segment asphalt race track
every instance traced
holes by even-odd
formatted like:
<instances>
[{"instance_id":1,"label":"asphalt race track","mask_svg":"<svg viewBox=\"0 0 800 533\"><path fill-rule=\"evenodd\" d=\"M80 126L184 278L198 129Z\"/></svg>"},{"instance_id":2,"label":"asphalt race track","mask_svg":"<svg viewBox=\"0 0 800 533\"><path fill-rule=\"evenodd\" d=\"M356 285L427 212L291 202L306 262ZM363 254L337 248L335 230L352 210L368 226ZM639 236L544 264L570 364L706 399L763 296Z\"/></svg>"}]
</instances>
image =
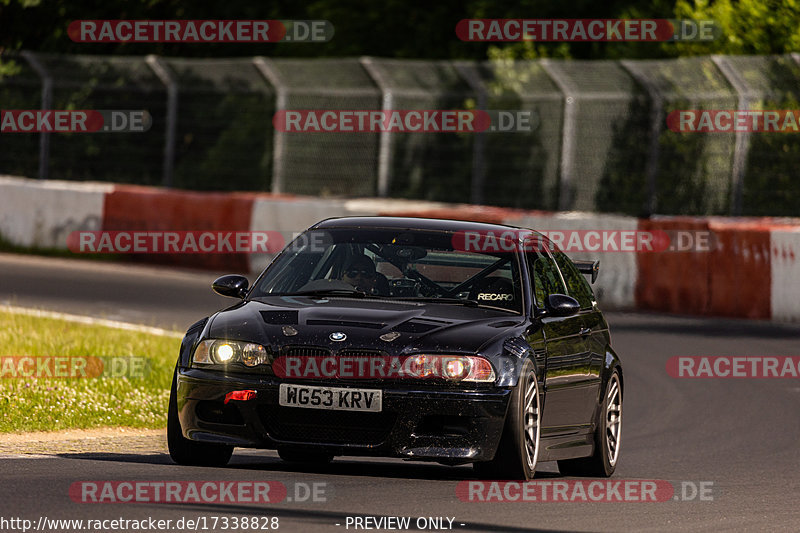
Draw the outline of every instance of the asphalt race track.
<instances>
[{"instance_id":1,"label":"asphalt race track","mask_svg":"<svg viewBox=\"0 0 800 533\"><path fill-rule=\"evenodd\" d=\"M206 517L209 532L211 516L255 515L279 517L279 531L352 531L354 517L410 516L413 532L419 517L451 517L453 531L604 530L796 530L800 521L797 497L800 492L800 379L735 379L683 380L670 377L664 368L668 357L679 355L800 355L800 327L742 321L681 317L636 313L609 313L613 342L624 363L625 385L622 450L614 480L666 480L674 486L677 500L653 503L601 502L463 502L456 495L457 482L472 479L472 469L377 459L338 459L327 468L293 470L270 452L237 451L228 468L199 468L174 466L166 454L108 453L71 453L39 458L0 457L0 516L31 519L35 525L40 517L98 519L187 518ZM0 303L136 322L177 330L230 301L214 295L209 288L215 273L160 270L147 267L124 267L80 261L0 255ZM293 501L262 505L232 504L89 504L72 502L67 491L74 481L282 481ZM325 501L296 501L313 483L324 483ZM553 462L539 465L537 480L562 481ZM702 502L685 489L702 482L712 489Z\"/></svg>"}]
</instances>

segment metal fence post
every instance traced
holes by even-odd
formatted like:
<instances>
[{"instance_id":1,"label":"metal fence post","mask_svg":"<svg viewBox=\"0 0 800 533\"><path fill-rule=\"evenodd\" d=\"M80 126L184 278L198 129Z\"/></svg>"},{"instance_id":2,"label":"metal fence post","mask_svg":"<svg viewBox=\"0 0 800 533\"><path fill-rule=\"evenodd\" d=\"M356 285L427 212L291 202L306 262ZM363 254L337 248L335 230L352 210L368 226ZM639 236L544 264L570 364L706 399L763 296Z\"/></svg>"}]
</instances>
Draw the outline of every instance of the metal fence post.
<instances>
[{"instance_id":1,"label":"metal fence post","mask_svg":"<svg viewBox=\"0 0 800 533\"><path fill-rule=\"evenodd\" d=\"M484 200L484 188L486 173L486 144L487 140L485 131L479 131L474 134L471 187L470 196L471 204L481 204ZM488 91L485 85L473 68L469 68L475 63L455 62L454 66L456 70L467 83L477 96L477 110L487 111L488 102Z\"/></svg>"},{"instance_id":2,"label":"metal fence post","mask_svg":"<svg viewBox=\"0 0 800 533\"><path fill-rule=\"evenodd\" d=\"M742 211L742 201L743 185L750 142L750 132L737 129L735 133L735 144L732 169L731 184L732 189L730 211L731 216L740 216ZM746 81L734 68L725 56L715 55L711 58L726 80L736 91L738 98L738 110L746 111L757 97L750 89Z\"/></svg>"},{"instance_id":3,"label":"metal fence post","mask_svg":"<svg viewBox=\"0 0 800 533\"><path fill-rule=\"evenodd\" d=\"M31 67L40 77L42 81L41 110L49 110L52 106L52 101L53 79L44 66L39 60L34 53L27 51L22 51L21 56L29 63ZM50 137L50 133L43 130L40 134L40 148L38 170L38 178L43 180L48 179L49 171Z\"/></svg>"},{"instance_id":4,"label":"metal fence post","mask_svg":"<svg viewBox=\"0 0 800 533\"><path fill-rule=\"evenodd\" d=\"M384 197L388 196L392 179L392 165L393 153L391 143L392 135L390 131L381 131L379 138L379 151L377 185L377 193L379 197ZM360 58L360 62L369 76L381 91L382 95L382 110L387 113L392 109L394 98L390 85L379 70L374 65L371 58L365 56Z\"/></svg>"},{"instance_id":5,"label":"metal fence post","mask_svg":"<svg viewBox=\"0 0 800 533\"><path fill-rule=\"evenodd\" d=\"M166 65L164 65L160 58L154 55L147 55L146 62L155 74L166 87L167 91L167 117L163 166L162 175L162 185L170 188L173 184L173 179L176 139L177 132L178 104L178 86L177 81L171 73Z\"/></svg>"},{"instance_id":6,"label":"metal fence post","mask_svg":"<svg viewBox=\"0 0 800 533\"><path fill-rule=\"evenodd\" d=\"M648 160L645 168L645 172L648 194L644 208L646 217L654 214L656 207L656 198L657 192L656 181L660 152L660 137L662 126L664 103L664 97L658 86L637 70L633 61L623 60L619 63L646 91L651 101L651 134Z\"/></svg>"},{"instance_id":7,"label":"metal fence post","mask_svg":"<svg viewBox=\"0 0 800 533\"><path fill-rule=\"evenodd\" d=\"M288 106L288 91L279 74L272 64L270 60L261 56L253 57L253 64L266 81L272 85L275 90L276 98L276 113L280 111L285 111ZM286 144L285 133L276 129L273 133L273 166L271 192L276 193L282 193L284 188L284 184Z\"/></svg>"},{"instance_id":8,"label":"metal fence post","mask_svg":"<svg viewBox=\"0 0 800 533\"><path fill-rule=\"evenodd\" d=\"M575 91L569 80L554 68L550 60L542 59L540 63L544 71L552 80L564 96L564 114L560 160L560 176L558 206L559 210L570 210L574 204L574 175L575 139L576 134L577 118Z\"/></svg>"}]
</instances>

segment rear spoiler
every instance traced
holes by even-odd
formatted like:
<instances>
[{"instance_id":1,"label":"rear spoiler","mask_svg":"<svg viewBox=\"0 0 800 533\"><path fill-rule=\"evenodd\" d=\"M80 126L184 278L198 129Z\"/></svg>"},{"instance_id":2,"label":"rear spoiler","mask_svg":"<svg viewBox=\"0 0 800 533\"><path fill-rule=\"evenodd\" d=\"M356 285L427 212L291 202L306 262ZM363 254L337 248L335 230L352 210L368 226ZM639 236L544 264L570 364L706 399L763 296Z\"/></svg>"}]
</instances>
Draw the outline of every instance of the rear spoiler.
<instances>
[{"instance_id":1,"label":"rear spoiler","mask_svg":"<svg viewBox=\"0 0 800 533\"><path fill-rule=\"evenodd\" d=\"M596 281L599 271L599 260L595 261L583 260L574 260L573 262L581 273L587 275L591 275L591 283L594 283Z\"/></svg>"}]
</instances>

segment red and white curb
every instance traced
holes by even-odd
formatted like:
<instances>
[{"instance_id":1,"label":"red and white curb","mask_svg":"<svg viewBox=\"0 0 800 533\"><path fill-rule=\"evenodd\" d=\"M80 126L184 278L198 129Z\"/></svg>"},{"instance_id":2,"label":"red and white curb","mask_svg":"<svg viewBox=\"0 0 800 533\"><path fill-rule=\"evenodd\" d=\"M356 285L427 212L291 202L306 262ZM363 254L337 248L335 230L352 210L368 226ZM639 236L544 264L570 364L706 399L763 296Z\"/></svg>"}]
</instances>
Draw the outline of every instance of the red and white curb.
<instances>
[{"instance_id":1,"label":"red and white curb","mask_svg":"<svg viewBox=\"0 0 800 533\"><path fill-rule=\"evenodd\" d=\"M370 198L346 200L259 193L196 192L114 184L34 180L0 175L0 236L9 243L28 248L67 249L67 236L74 231L277 231L290 236L328 217L360 215L388 215L445 218L506 224L540 230L618 231L695 230L712 231L719 246L710 252L617 253L581 252L569 254L577 259L601 259L601 273L594 287L600 304L610 307L794 322L800 322L800 219L696 217L656 217L646 220L622 216L585 213L555 213L484 206L454 205L418 201ZM238 272L259 272L271 258L264 254L154 254L137 258L149 262Z\"/></svg>"}]
</instances>

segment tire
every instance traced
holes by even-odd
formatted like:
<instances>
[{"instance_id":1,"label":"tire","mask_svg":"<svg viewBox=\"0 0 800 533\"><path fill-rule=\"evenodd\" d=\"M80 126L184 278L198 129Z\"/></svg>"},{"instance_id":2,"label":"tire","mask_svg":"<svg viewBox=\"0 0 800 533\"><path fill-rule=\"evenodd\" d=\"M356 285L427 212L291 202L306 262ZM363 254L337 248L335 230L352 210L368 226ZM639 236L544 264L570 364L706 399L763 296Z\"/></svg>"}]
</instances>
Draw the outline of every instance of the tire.
<instances>
[{"instance_id":1,"label":"tire","mask_svg":"<svg viewBox=\"0 0 800 533\"><path fill-rule=\"evenodd\" d=\"M297 464L318 465L324 465L330 463L334 458L333 454L322 451L315 451L290 448L278 448L278 456L285 462Z\"/></svg>"},{"instance_id":2,"label":"tire","mask_svg":"<svg viewBox=\"0 0 800 533\"><path fill-rule=\"evenodd\" d=\"M169 400L167 436L169 453L173 461L179 465L196 466L225 466L232 456L233 446L198 442L187 439L183 436L178 415L177 404L177 367L173 377Z\"/></svg>"},{"instance_id":3,"label":"tire","mask_svg":"<svg viewBox=\"0 0 800 533\"><path fill-rule=\"evenodd\" d=\"M533 363L526 359L517 385L513 390L503 432L494 459L487 462L472 463L474 470L478 476L484 479L530 480L534 476L539 449L541 410L541 398L539 393L538 380Z\"/></svg>"},{"instance_id":4,"label":"tire","mask_svg":"<svg viewBox=\"0 0 800 533\"><path fill-rule=\"evenodd\" d=\"M611 477L615 471L618 461L621 442L622 416L622 390L619 370L615 369L608 381L604 394L604 399L599 413L594 436L594 453L591 457L558 461L559 470L563 475L585 477Z\"/></svg>"}]
</instances>

